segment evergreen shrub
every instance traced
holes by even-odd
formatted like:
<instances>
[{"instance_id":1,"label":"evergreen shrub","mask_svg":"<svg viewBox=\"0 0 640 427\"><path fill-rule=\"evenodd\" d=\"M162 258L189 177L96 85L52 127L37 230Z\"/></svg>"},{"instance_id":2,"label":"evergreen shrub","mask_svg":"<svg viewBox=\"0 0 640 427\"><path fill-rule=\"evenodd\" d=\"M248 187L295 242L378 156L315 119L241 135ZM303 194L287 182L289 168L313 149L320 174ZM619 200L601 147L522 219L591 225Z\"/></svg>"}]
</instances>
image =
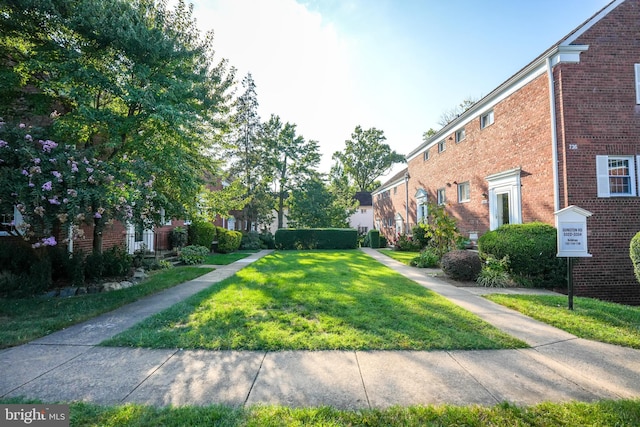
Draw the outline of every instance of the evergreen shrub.
<instances>
[{"instance_id":1,"label":"evergreen shrub","mask_svg":"<svg viewBox=\"0 0 640 427\"><path fill-rule=\"evenodd\" d=\"M440 265L445 274L452 279L460 281L474 281L478 276L482 268L482 263L477 252L462 250L456 250L445 253L440 261Z\"/></svg>"},{"instance_id":2,"label":"evergreen shrub","mask_svg":"<svg viewBox=\"0 0 640 427\"><path fill-rule=\"evenodd\" d=\"M225 229L221 227L216 227L218 243L217 251L221 253L230 253L238 250L240 247L242 239L242 233L238 231L230 230Z\"/></svg>"},{"instance_id":3,"label":"evergreen shrub","mask_svg":"<svg viewBox=\"0 0 640 427\"><path fill-rule=\"evenodd\" d=\"M321 228L315 229L310 228L308 229L280 229L276 231L275 238L275 245L277 249L286 250L327 249L357 249L358 234L356 229Z\"/></svg>"},{"instance_id":4,"label":"evergreen shrub","mask_svg":"<svg viewBox=\"0 0 640 427\"><path fill-rule=\"evenodd\" d=\"M188 241L189 245L203 246L210 249L214 240L216 240L216 231L223 228L217 227L213 224L209 222L197 220L192 222L189 226L188 231Z\"/></svg>"},{"instance_id":5,"label":"evergreen shrub","mask_svg":"<svg viewBox=\"0 0 640 427\"><path fill-rule=\"evenodd\" d=\"M380 247L380 235L379 230L378 230L373 229L368 231L367 236L368 242L368 246L375 249Z\"/></svg>"}]
</instances>

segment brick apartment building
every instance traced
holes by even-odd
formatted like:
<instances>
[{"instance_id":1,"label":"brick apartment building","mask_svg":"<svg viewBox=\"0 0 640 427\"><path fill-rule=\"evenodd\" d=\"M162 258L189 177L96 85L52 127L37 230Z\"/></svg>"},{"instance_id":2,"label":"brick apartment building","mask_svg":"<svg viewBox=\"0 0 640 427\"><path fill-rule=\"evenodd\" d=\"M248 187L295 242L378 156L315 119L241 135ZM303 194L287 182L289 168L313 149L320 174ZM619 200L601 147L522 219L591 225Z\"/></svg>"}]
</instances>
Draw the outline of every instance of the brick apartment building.
<instances>
[{"instance_id":1,"label":"brick apartment building","mask_svg":"<svg viewBox=\"0 0 640 427\"><path fill-rule=\"evenodd\" d=\"M573 268L576 294L632 304L640 305L640 284L636 281L629 255L629 241L640 229L640 197L638 190L640 167L640 0L614 0L608 5L407 155L407 167L374 192L374 211L376 227L393 240L393 236L408 229L426 215L426 203L443 203L455 218L462 233L473 239L504 224L541 221L554 225L554 212L572 204L594 213L587 221L589 250L593 257L583 259Z\"/></svg>"}]
</instances>

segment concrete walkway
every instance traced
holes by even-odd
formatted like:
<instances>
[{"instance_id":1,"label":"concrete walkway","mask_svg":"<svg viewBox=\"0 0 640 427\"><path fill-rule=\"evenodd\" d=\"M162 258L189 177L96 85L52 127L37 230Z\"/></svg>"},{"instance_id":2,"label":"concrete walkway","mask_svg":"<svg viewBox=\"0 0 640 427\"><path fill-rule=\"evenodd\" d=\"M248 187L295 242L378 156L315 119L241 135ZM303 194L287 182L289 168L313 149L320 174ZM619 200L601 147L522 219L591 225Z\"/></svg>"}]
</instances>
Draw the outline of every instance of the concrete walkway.
<instances>
[{"instance_id":1,"label":"concrete walkway","mask_svg":"<svg viewBox=\"0 0 640 427\"><path fill-rule=\"evenodd\" d=\"M362 249L369 255L420 284L444 296L499 328L528 343L532 348L518 350L472 351L290 351L274 352L198 351L176 349L156 350L96 346L102 341L128 328L143 319L227 277L269 252L264 251L186 283L101 316L18 347L0 351L0 397L23 396L50 402L80 400L106 404L133 402L155 405L192 405L225 404L231 405L274 404L289 406L313 406L328 405L345 409L382 408L394 405L430 404L491 405L504 401L525 405L548 401L586 401L640 397L640 351L584 340L487 301L466 288L457 288L427 274L422 270L406 266L374 250Z\"/></svg>"}]
</instances>

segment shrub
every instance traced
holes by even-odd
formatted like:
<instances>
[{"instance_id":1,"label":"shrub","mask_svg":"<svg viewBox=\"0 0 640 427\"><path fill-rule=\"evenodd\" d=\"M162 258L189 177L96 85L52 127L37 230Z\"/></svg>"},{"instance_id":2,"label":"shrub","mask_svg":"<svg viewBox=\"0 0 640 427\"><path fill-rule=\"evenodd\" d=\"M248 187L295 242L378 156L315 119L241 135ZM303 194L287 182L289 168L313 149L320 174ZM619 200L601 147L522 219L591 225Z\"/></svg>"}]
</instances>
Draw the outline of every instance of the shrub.
<instances>
[{"instance_id":1,"label":"shrub","mask_svg":"<svg viewBox=\"0 0 640 427\"><path fill-rule=\"evenodd\" d=\"M261 248L268 249L275 249L275 242L274 237L272 233L268 231L263 231L265 232L260 233L259 237L261 242Z\"/></svg>"},{"instance_id":2,"label":"shrub","mask_svg":"<svg viewBox=\"0 0 640 427\"><path fill-rule=\"evenodd\" d=\"M183 247L187 244L188 238L188 232L186 228L178 226L171 230L169 237L170 239L170 243L172 248L179 248Z\"/></svg>"},{"instance_id":3,"label":"shrub","mask_svg":"<svg viewBox=\"0 0 640 427\"><path fill-rule=\"evenodd\" d=\"M357 248L357 230L353 229L339 229L333 228L313 229L280 229L276 231L275 238L276 248L285 250L298 249L296 250L315 249L353 249Z\"/></svg>"},{"instance_id":4,"label":"shrub","mask_svg":"<svg viewBox=\"0 0 640 427\"><path fill-rule=\"evenodd\" d=\"M85 258L84 267L85 275L87 279L91 281L95 281L103 277L104 273L104 263L103 254L99 253L92 253Z\"/></svg>"},{"instance_id":5,"label":"shrub","mask_svg":"<svg viewBox=\"0 0 640 427\"><path fill-rule=\"evenodd\" d=\"M540 223L529 223L525 224L514 224L504 225L493 231L487 232L477 241L481 255L485 259L492 256L498 260L508 256L509 260L509 273L516 282L528 286L551 286L564 285L566 281L566 259L556 257L557 250L556 229L548 224Z\"/></svg>"},{"instance_id":6,"label":"shrub","mask_svg":"<svg viewBox=\"0 0 640 427\"><path fill-rule=\"evenodd\" d=\"M457 229L456 223L454 218L450 216L442 205L429 204L428 209L429 214L426 223L420 223L415 227L423 228L417 233L421 236L419 241L421 246L424 242L436 249L436 253L441 257L449 251L457 247L457 243L460 235Z\"/></svg>"},{"instance_id":7,"label":"shrub","mask_svg":"<svg viewBox=\"0 0 640 427\"><path fill-rule=\"evenodd\" d=\"M418 252L422 248L420 243L415 241L411 237L404 234L401 234L396 242L395 249L399 251Z\"/></svg>"},{"instance_id":8,"label":"shrub","mask_svg":"<svg viewBox=\"0 0 640 427\"><path fill-rule=\"evenodd\" d=\"M416 257L410 261L410 265L420 268L433 268L438 267L439 263L439 258L437 254L433 248L426 248Z\"/></svg>"},{"instance_id":9,"label":"shrub","mask_svg":"<svg viewBox=\"0 0 640 427\"><path fill-rule=\"evenodd\" d=\"M256 250L261 248L261 241L259 233L255 231L251 231L242 234L241 242L240 247L241 249L252 250Z\"/></svg>"},{"instance_id":10,"label":"shrub","mask_svg":"<svg viewBox=\"0 0 640 427\"><path fill-rule=\"evenodd\" d=\"M382 235L380 235L380 248L386 248L388 246L388 242L386 237Z\"/></svg>"},{"instance_id":11,"label":"shrub","mask_svg":"<svg viewBox=\"0 0 640 427\"><path fill-rule=\"evenodd\" d=\"M222 229L209 222L201 221L194 221L189 225L188 234L188 243L191 245L203 246L210 249L212 245L212 242L216 240L216 234L218 229Z\"/></svg>"},{"instance_id":12,"label":"shrub","mask_svg":"<svg viewBox=\"0 0 640 427\"><path fill-rule=\"evenodd\" d=\"M238 231L230 230L225 229L221 227L216 227L218 243L217 251L221 253L230 253L239 250L242 238L242 233Z\"/></svg>"},{"instance_id":13,"label":"shrub","mask_svg":"<svg viewBox=\"0 0 640 427\"><path fill-rule=\"evenodd\" d=\"M479 285L486 287L506 287L511 285L512 283L511 279L508 273L509 267L509 261L507 256L499 260L489 255L482 266L482 269L476 280Z\"/></svg>"},{"instance_id":14,"label":"shrub","mask_svg":"<svg viewBox=\"0 0 640 427\"><path fill-rule=\"evenodd\" d=\"M421 248L425 248L430 245L431 239L427 235L427 227L419 224L412 228L412 232L413 240L420 244Z\"/></svg>"},{"instance_id":15,"label":"shrub","mask_svg":"<svg viewBox=\"0 0 640 427\"><path fill-rule=\"evenodd\" d=\"M52 269L52 279L54 283L68 283L74 286L82 286L84 283L84 256L81 252L74 254L67 251L65 247L61 246L48 247L48 254L51 261Z\"/></svg>"},{"instance_id":16,"label":"shrub","mask_svg":"<svg viewBox=\"0 0 640 427\"><path fill-rule=\"evenodd\" d=\"M636 233L630 242L630 257L633 264L636 279L640 282L640 232Z\"/></svg>"},{"instance_id":17,"label":"shrub","mask_svg":"<svg viewBox=\"0 0 640 427\"><path fill-rule=\"evenodd\" d=\"M368 246L375 249L380 247L380 234L378 230L372 229L374 230L369 230L367 234Z\"/></svg>"},{"instance_id":18,"label":"shrub","mask_svg":"<svg viewBox=\"0 0 640 427\"><path fill-rule=\"evenodd\" d=\"M194 245L190 245L183 248L180 253L179 259L184 263L189 265L202 264L205 260L206 257L210 252L208 248L203 246Z\"/></svg>"},{"instance_id":19,"label":"shrub","mask_svg":"<svg viewBox=\"0 0 640 427\"><path fill-rule=\"evenodd\" d=\"M462 250L455 250L445 254L442 258L440 262L441 267L447 276L455 280L464 281L471 281L476 279L482 268L482 263L477 252Z\"/></svg>"},{"instance_id":20,"label":"shrub","mask_svg":"<svg viewBox=\"0 0 640 427\"><path fill-rule=\"evenodd\" d=\"M123 246L115 246L104 252L102 257L103 265L103 276L108 277L117 277L126 276L129 274L133 264L133 257L129 254L127 252Z\"/></svg>"}]
</instances>

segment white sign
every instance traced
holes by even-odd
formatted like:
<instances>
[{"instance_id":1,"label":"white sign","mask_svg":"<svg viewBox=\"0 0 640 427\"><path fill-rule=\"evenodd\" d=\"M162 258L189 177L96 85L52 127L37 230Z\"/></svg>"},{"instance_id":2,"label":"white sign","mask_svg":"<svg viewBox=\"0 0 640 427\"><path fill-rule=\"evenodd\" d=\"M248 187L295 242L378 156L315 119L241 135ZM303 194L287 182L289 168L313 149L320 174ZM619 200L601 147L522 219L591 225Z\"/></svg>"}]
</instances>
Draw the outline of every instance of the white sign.
<instances>
[{"instance_id":1,"label":"white sign","mask_svg":"<svg viewBox=\"0 0 640 427\"><path fill-rule=\"evenodd\" d=\"M588 253L587 236L587 229L586 218L592 215L591 213L575 206L570 206L555 213L556 219L558 257L591 257L592 255Z\"/></svg>"},{"instance_id":2,"label":"white sign","mask_svg":"<svg viewBox=\"0 0 640 427\"><path fill-rule=\"evenodd\" d=\"M586 252L586 244L585 239L586 235L586 231L583 223L574 222L576 223L560 223L558 231L560 235L560 252L571 251L577 251Z\"/></svg>"}]
</instances>

